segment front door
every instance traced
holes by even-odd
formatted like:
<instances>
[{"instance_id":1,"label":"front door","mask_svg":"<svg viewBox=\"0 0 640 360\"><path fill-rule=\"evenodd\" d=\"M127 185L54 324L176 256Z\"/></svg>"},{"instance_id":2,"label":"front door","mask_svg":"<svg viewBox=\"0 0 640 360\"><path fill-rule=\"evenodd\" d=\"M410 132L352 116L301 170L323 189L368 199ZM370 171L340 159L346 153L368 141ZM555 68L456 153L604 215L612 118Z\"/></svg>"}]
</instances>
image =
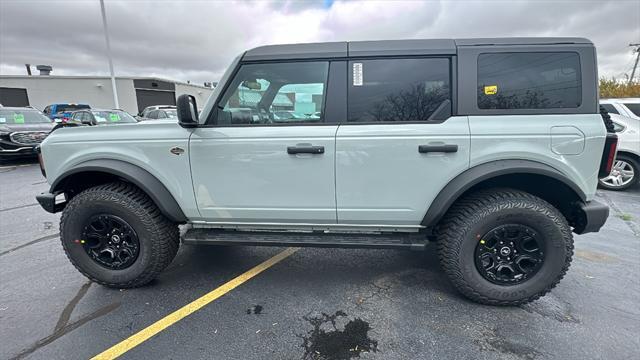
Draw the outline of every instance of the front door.
<instances>
[{"instance_id":1,"label":"front door","mask_svg":"<svg viewBox=\"0 0 640 360\"><path fill-rule=\"evenodd\" d=\"M470 144L468 117L452 116L451 59L436 58L423 58L354 60L349 62L348 107L348 121L339 128L336 138L336 189L338 224L367 224L419 226L430 204L444 186L458 174L468 168Z\"/></svg>"},{"instance_id":2,"label":"front door","mask_svg":"<svg viewBox=\"0 0 640 360\"><path fill-rule=\"evenodd\" d=\"M309 62L242 64L215 108L213 124L195 129L190 139L190 155L194 189L198 207L203 220L214 222L273 223L336 223L334 156L337 126L326 122L323 109L329 65L328 61Z\"/></svg>"}]
</instances>

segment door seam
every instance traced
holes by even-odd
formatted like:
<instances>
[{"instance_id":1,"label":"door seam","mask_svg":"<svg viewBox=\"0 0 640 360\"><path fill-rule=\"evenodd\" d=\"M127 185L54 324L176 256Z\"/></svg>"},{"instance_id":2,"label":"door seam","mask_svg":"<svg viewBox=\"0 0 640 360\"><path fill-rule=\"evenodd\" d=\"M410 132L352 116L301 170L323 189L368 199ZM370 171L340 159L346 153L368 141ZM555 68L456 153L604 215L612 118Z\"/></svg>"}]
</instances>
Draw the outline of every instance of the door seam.
<instances>
[{"instance_id":1,"label":"door seam","mask_svg":"<svg viewBox=\"0 0 640 360\"><path fill-rule=\"evenodd\" d=\"M337 225L338 223L338 211L337 190L337 139L337 135L340 125L339 123L337 127L336 126L336 131L334 135L334 193L335 215L335 221Z\"/></svg>"}]
</instances>

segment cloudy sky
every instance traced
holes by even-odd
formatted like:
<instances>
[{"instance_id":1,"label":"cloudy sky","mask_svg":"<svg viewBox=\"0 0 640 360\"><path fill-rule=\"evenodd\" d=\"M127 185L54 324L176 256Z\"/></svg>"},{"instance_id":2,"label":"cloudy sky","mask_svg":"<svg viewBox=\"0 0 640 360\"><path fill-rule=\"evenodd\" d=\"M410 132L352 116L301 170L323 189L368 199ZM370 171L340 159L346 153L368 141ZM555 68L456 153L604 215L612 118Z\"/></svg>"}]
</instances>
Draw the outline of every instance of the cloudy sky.
<instances>
[{"instance_id":1,"label":"cloudy sky","mask_svg":"<svg viewBox=\"0 0 640 360\"><path fill-rule=\"evenodd\" d=\"M533 0L479 1L258 1L125 1L105 0L116 76L154 76L198 83L217 80L234 56L246 49L264 44L353 40L525 36L577 36L590 38L597 45L600 75L620 77L630 73L635 58L628 43L640 43L640 0L599 1L539 1ZM48 64L54 67L53 75L108 75L103 31L98 0L54 1L0 0L0 74L26 74L24 64Z\"/></svg>"}]
</instances>

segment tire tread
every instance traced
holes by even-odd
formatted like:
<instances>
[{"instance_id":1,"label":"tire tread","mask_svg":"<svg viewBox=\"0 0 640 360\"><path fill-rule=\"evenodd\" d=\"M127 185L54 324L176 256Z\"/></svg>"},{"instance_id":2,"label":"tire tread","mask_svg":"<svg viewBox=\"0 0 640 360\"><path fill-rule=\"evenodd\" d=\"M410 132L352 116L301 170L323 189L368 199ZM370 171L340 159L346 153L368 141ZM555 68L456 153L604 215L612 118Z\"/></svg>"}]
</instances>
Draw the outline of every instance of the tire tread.
<instances>
[{"instance_id":1,"label":"tire tread","mask_svg":"<svg viewBox=\"0 0 640 360\"><path fill-rule=\"evenodd\" d=\"M95 201L109 201L120 205L132 211L144 225L147 230L151 233L152 253L150 264L137 278L124 283L114 283L98 279L83 270L69 254L66 243L62 239L62 244L66 254L71 262L81 273L92 281L108 287L121 288L133 288L143 286L152 280L169 265L177 253L179 246L179 233L178 226L166 218L147 194L133 185L125 182L113 182L96 186L85 190L71 199L62 214L60 224L60 233L62 237L65 232L65 224L67 217L75 211L79 211L85 203Z\"/></svg>"},{"instance_id":2,"label":"tire tread","mask_svg":"<svg viewBox=\"0 0 640 360\"><path fill-rule=\"evenodd\" d=\"M549 203L538 197L522 191L506 188L481 190L471 194L456 202L447 213L436 230L438 255L441 266L446 274L457 290L470 299L483 304L493 305L514 306L533 301L543 296L553 289L565 275L570 266L574 248L571 229L563 215ZM515 300L501 300L489 297L477 291L473 284L468 283L457 263L460 256L461 244L473 222L492 212L509 208L523 206L541 213L557 224L562 233L566 247L566 254L564 266L555 280L539 292L523 299Z\"/></svg>"}]
</instances>

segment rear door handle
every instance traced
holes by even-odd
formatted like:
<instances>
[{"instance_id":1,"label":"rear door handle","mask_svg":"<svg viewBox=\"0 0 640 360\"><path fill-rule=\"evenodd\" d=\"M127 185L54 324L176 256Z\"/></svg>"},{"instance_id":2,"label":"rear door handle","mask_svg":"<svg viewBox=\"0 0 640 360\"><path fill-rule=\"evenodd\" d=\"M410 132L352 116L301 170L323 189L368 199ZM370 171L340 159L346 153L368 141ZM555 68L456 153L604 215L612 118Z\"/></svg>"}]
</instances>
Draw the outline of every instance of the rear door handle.
<instances>
[{"instance_id":1,"label":"rear door handle","mask_svg":"<svg viewBox=\"0 0 640 360\"><path fill-rule=\"evenodd\" d=\"M452 144L445 144L441 145L419 145L419 153L441 152L448 153L452 153L457 152L458 148L458 145Z\"/></svg>"},{"instance_id":2,"label":"rear door handle","mask_svg":"<svg viewBox=\"0 0 640 360\"><path fill-rule=\"evenodd\" d=\"M315 154L323 154L324 152L324 146L319 146L306 145L302 146L291 146L287 147L287 153L290 154L300 154L304 153Z\"/></svg>"}]
</instances>

